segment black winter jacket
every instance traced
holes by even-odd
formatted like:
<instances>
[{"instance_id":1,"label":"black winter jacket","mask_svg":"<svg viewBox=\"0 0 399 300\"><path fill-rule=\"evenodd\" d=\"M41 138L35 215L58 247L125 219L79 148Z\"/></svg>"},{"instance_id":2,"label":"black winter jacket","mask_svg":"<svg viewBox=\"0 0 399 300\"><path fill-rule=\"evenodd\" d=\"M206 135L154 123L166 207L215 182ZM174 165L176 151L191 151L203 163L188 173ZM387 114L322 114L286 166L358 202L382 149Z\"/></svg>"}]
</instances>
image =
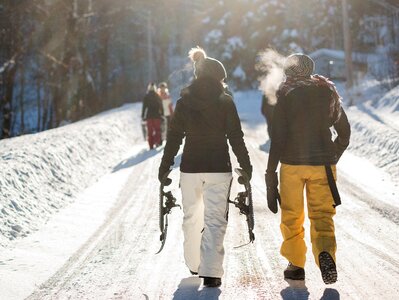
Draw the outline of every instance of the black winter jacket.
<instances>
[{"instance_id":1,"label":"black winter jacket","mask_svg":"<svg viewBox=\"0 0 399 300\"><path fill-rule=\"evenodd\" d=\"M295 165L329 165L336 164L344 151L349 146L350 130L350 126L346 115L342 107L340 119L333 124L329 116L329 105L332 94L331 90L327 87L309 86L304 86L296 88L285 96L279 96L274 112L273 120L271 145L267 169L267 172L275 172L279 161L283 163ZM338 135L334 142L332 139L331 126L334 127Z\"/></svg>"},{"instance_id":2,"label":"black winter jacket","mask_svg":"<svg viewBox=\"0 0 399 300\"><path fill-rule=\"evenodd\" d=\"M158 94L154 91L149 91L145 96L143 100L142 113L142 119L146 120L147 119L160 119L163 115L163 107L162 100Z\"/></svg>"},{"instance_id":3,"label":"black winter jacket","mask_svg":"<svg viewBox=\"0 0 399 300\"><path fill-rule=\"evenodd\" d=\"M267 122L269 122L271 123L267 125L270 126L271 126L272 119L273 115L273 110L274 112L275 105L271 105L268 100L268 98L264 95L262 95L262 100L261 111L262 115L266 118Z\"/></svg>"},{"instance_id":4,"label":"black winter jacket","mask_svg":"<svg viewBox=\"0 0 399 300\"><path fill-rule=\"evenodd\" d=\"M174 158L178 151L184 137L185 141L180 168L181 172L194 173L206 173L231 172L232 170L227 142L228 139L241 167L250 174L252 173L252 168L249 157L243 138L243 134L239 117L234 103L231 97L224 92L222 84L214 79L205 77L196 79L189 87L182 90L181 97L176 103L175 112L170 125L161 165L159 171L161 175L174 164Z\"/></svg>"}]
</instances>

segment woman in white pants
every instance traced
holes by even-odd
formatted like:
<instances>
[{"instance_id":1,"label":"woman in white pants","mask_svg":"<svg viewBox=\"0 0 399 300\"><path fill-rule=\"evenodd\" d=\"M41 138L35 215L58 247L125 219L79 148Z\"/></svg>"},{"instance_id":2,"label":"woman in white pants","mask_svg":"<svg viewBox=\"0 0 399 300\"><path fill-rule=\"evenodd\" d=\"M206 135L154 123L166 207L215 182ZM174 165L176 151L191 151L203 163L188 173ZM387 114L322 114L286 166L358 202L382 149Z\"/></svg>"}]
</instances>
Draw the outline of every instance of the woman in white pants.
<instances>
[{"instance_id":1,"label":"woman in white pants","mask_svg":"<svg viewBox=\"0 0 399 300\"><path fill-rule=\"evenodd\" d=\"M223 81L226 77L226 71L221 62L207 56L203 49L196 47L188 53L194 64L194 72L195 78L191 85L181 91L181 98L177 101L174 114L168 132L168 137L158 175L159 179L173 166L175 157L184 138L185 142L180 168L181 172L180 187L181 185L184 216L183 224L184 240L184 255L186 264L193 275L197 274L204 279L204 285L210 287L217 287L221 285L221 278L223 274L223 266L224 250L223 243L227 225L227 216L228 198L232 177L232 169L229 155L228 140L242 169L251 176L252 168L244 141L240 122L235 105L231 97L226 92Z\"/></svg>"},{"instance_id":2,"label":"woman in white pants","mask_svg":"<svg viewBox=\"0 0 399 300\"><path fill-rule=\"evenodd\" d=\"M167 133L170 122L170 120L173 115L173 105L171 97L169 92L168 87L166 82L161 82L159 85L158 93L162 100L163 108L163 120L161 128L162 130L162 140L165 141L167 136Z\"/></svg>"},{"instance_id":3,"label":"woman in white pants","mask_svg":"<svg viewBox=\"0 0 399 300\"><path fill-rule=\"evenodd\" d=\"M182 173L180 182L182 192L184 215L183 228L185 240L184 243L184 254L187 265L192 272L203 274L207 274L211 277L221 278L223 274L222 264L224 255L223 241L227 224L226 216L227 212L227 199L232 177L231 173Z\"/></svg>"}]
</instances>

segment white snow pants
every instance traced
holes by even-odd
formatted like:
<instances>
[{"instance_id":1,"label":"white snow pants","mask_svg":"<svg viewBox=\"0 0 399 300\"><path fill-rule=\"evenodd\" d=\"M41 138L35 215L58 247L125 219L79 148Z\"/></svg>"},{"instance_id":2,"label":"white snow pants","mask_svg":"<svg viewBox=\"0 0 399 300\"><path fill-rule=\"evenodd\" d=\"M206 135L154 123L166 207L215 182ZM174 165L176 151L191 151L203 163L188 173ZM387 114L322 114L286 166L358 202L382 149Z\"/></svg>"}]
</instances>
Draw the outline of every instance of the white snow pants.
<instances>
[{"instance_id":1,"label":"white snow pants","mask_svg":"<svg viewBox=\"0 0 399 300\"><path fill-rule=\"evenodd\" d=\"M187 173L181 172L180 184L182 193L182 200L184 215L183 223L184 241L184 255L186 264L191 271L196 272L202 277L217 277L221 278L223 274L223 268L224 248L223 243L227 225L228 202L227 201L229 194L232 177L232 173Z\"/></svg>"}]
</instances>

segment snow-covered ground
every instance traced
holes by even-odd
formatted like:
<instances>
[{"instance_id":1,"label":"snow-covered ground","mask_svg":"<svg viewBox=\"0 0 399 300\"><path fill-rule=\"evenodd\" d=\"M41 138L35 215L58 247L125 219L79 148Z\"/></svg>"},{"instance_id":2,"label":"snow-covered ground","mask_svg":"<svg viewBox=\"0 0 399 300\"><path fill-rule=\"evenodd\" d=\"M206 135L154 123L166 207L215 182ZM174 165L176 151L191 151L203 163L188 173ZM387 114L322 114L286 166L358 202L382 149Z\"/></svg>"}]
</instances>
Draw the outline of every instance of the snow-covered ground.
<instances>
[{"instance_id":1,"label":"snow-covered ground","mask_svg":"<svg viewBox=\"0 0 399 300\"><path fill-rule=\"evenodd\" d=\"M269 145L264 120L260 113L260 91L236 92L235 96L254 170L253 183L256 243L237 249L233 248L248 240L245 219L232 206L225 243L226 252L223 284L220 289L203 288L199 277L191 276L184 264L182 252L181 211L175 208L171 216L167 242L163 251L155 256L160 245L158 227L158 191L157 172L163 149L149 151L142 137L139 120L141 104L128 105L84 121L39 134L25 136L0 142L0 214L3 221L0 225L0 299L126 299L384 299L396 299L399 292L398 282L399 278L399 166L398 162L399 124L395 103L399 96L399 90L393 90L383 98L379 96L368 100L358 93L358 105L347 109L349 119L352 124L352 143L339 164L338 182L343 203L337 210L335 220L338 245L337 262L339 277L337 284L324 286L309 250L306 271L306 282L284 282L281 274L287 263L279 254L280 239L279 216L267 211L263 176L266 165ZM178 177L179 173L176 169L172 174L173 183L170 188L179 201ZM235 182L232 189L232 195L242 188ZM308 247L311 241L306 235Z\"/></svg>"},{"instance_id":2,"label":"snow-covered ground","mask_svg":"<svg viewBox=\"0 0 399 300\"><path fill-rule=\"evenodd\" d=\"M110 111L80 122L37 134L28 135L0 141L0 216L3 222L0 223L0 247L8 245L10 241L27 235L41 226L55 212L74 201L79 193L92 184L118 164L126 153L135 143L143 141L143 137L139 133L140 115L129 106Z\"/></svg>"}]
</instances>

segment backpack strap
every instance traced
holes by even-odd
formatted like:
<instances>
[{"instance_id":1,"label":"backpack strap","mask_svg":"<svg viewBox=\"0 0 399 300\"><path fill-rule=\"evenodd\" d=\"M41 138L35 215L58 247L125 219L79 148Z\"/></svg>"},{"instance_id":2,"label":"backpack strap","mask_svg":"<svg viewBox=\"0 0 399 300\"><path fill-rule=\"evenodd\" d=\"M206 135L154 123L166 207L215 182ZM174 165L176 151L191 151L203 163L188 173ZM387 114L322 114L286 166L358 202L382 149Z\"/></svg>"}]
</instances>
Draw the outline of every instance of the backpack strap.
<instances>
[{"instance_id":1,"label":"backpack strap","mask_svg":"<svg viewBox=\"0 0 399 300\"><path fill-rule=\"evenodd\" d=\"M332 194L334 200L334 204L333 206L334 208L339 205L341 204L341 200L337 187L336 183L334 179L332 170L330 165L325 165L325 168L328 182L330 190Z\"/></svg>"}]
</instances>

